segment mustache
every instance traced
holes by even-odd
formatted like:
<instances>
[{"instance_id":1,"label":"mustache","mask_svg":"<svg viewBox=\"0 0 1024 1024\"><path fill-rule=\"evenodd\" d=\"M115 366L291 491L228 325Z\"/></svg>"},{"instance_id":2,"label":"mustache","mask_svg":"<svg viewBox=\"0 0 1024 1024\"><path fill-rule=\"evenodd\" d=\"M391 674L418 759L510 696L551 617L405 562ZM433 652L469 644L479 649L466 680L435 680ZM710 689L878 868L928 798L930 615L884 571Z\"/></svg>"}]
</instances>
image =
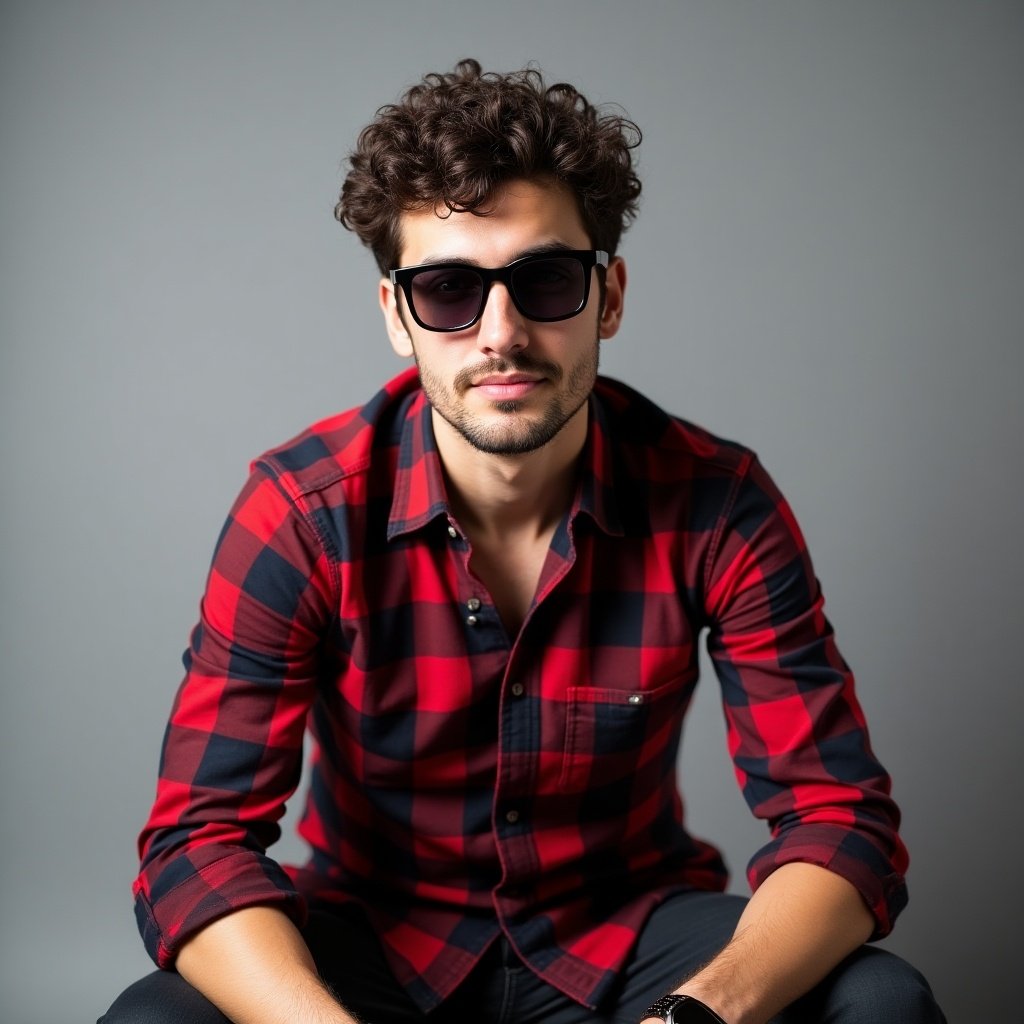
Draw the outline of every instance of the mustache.
<instances>
[{"instance_id":1,"label":"mustache","mask_svg":"<svg viewBox=\"0 0 1024 1024\"><path fill-rule=\"evenodd\" d=\"M459 371L455 376L453 382L456 391L462 392L473 386L473 382L482 377L494 374L525 373L536 374L547 378L557 384L563 376L563 370L556 364L523 354L510 357L489 359L481 363Z\"/></svg>"}]
</instances>

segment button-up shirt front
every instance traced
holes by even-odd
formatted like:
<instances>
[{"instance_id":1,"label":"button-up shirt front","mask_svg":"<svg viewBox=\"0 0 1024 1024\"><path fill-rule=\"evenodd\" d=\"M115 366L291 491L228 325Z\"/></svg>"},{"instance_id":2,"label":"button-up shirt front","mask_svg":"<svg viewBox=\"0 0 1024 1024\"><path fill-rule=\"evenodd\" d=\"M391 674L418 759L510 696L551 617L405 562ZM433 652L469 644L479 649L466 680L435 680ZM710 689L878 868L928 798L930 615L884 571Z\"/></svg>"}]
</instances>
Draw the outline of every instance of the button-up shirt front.
<instances>
[{"instance_id":1,"label":"button-up shirt front","mask_svg":"<svg viewBox=\"0 0 1024 1024\"><path fill-rule=\"evenodd\" d=\"M517 634L509 636L486 589L470 570L471 547L448 503L428 406L412 369L394 380L369 404L325 421L256 461L219 540L165 740L156 802L140 841L143 865L135 887L140 928L157 963L169 967L182 942L217 917L246 905L275 903L301 923L308 905L356 899L365 907L397 977L424 1010L448 996L501 932L535 972L578 1001L594 1007L609 989L652 908L674 890L725 888L726 872L716 849L687 834L675 768L682 721L698 677L698 638L703 630L719 678L737 777L753 812L769 821L773 838L750 862L753 886L784 862L809 860L845 876L859 889L884 935L905 900L902 875L907 862L886 775L871 753L851 674L835 647L803 539L784 500L751 452L670 416L623 385L601 378L589 403L589 431L574 501L555 532L529 612ZM264 853L298 779L306 721L315 739L310 790L300 831L313 850L306 866L282 869Z\"/></svg>"}]
</instances>

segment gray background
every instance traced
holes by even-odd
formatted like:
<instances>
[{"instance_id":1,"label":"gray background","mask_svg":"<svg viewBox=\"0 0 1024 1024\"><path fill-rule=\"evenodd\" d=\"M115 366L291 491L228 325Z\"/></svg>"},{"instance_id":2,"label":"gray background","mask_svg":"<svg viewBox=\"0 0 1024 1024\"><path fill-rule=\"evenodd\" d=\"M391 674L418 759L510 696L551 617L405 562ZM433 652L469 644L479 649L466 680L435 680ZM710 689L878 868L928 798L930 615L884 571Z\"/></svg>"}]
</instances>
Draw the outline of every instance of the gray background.
<instances>
[{"instance_id":1,"label":"gray background","mask_svg":"<svg viewBox=\"0 0 1024 1024\"><path fill-rule=\"evenodd\" d=\"M372 261L331 218L343 158L371 112L421 75L470 54L506 71L532 59L600 101L619 101L643 128L644 211L622 248L632 273L624 330L605 349L604 367L675 411L757 448L794 506L808 536L843 651L857 672L877 751L894 774L912 857L910 906L887 944L925 969L954 1022L1017 1018L1018 822L1020 724L1022 381L1024 4L957 2L420 3L27 2L4 3L0 20L0 400L2 472L0 1018L7 1023L90 1020L148 965L130 913L135 837L153 794L157 751L214 538L251 457L325 414L360 402L398 368L378 319ZM684 767L693 829L722 841L741 891L745 859L763 838L731 779L712 676L688 727Z\"/></svg>"}]
</instances>

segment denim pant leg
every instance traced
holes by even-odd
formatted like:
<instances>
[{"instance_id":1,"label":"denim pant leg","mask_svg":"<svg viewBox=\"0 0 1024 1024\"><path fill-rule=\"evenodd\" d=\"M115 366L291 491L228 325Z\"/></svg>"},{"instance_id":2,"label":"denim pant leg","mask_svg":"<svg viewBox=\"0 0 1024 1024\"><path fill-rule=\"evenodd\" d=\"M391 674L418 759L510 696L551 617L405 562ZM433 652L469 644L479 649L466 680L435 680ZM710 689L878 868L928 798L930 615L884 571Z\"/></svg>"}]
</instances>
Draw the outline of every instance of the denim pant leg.
<instances>
[{"instance_id":1,"label":"denim pant leg","mask_svg":"<svg viewBox=\"0 0 1024 1024\"><path fill-rule=\"evenodd\" d=\"M140 979L120 994L97 1024L230 1024L229 1020L210 1002L175 972L157 970Z\"/></svg>"},{"instance_id":2,"label":"denim pant leg","mask_svg":"<svg viewBox=\"0 0 1024 1024\"><path fill-rule=\"evenodd\" d=\"M863 946L852 954L807 995L797 1001L775 1018L772 1024L871 1024L945 1024L946 1018L937 1003L925 978L907 962L892 953L873 946Z\"/></svg>"}]
</instances>

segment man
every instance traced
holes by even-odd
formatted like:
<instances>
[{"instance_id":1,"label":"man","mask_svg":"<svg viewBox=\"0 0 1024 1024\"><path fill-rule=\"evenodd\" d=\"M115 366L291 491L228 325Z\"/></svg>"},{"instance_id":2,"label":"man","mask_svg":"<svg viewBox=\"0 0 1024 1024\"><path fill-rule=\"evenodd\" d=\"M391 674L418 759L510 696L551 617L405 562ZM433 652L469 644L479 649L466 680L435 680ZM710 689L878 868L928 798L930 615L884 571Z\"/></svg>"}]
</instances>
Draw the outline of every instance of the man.
<instances>
[{"instance_id":1,"label":"man","mask_svg":"<svg viewBox=\"0 0 1024 1024\"><path fill-rule=\"evenodd\" d=\"M632 123L597 110L568 85L545 88L537 71L488 76L471 60L445 75L429 75L362 132L336 212L373 251L382 274L378 295L392 347L417 362L366 405L323 422L258 460L222 531L165 740L157 798L142 837L136 914L159 971L126 991L104 1020L284 1022L640 1021L942 1021L923 979L899 959L861 944L888 931L905 901L905 857L887 775L872 755L849 671L836 649L801 536L786 504L751 452L668 415L625 386L597 377L599 345L620 327L627 276L617 243L640 194L630 155L639 135ZM732 752L748 803L772 825L772 840L751 862L752 899L724 895L725 871L717 851L685 832L675 761L683 716L697 678L697 641L703 629L722 684ZM300 832L313 848L308 865L284 870L264 854L298 778L306 719L316 740L311 789Z\"/></svg>"}]
</instances>

